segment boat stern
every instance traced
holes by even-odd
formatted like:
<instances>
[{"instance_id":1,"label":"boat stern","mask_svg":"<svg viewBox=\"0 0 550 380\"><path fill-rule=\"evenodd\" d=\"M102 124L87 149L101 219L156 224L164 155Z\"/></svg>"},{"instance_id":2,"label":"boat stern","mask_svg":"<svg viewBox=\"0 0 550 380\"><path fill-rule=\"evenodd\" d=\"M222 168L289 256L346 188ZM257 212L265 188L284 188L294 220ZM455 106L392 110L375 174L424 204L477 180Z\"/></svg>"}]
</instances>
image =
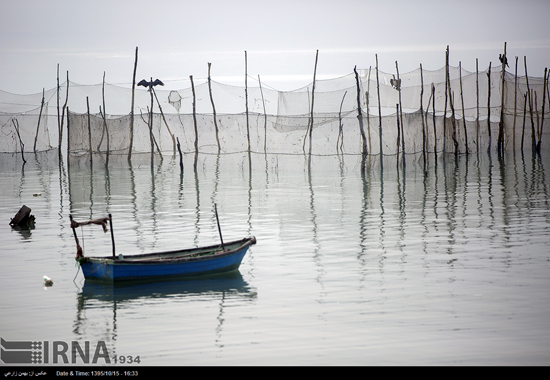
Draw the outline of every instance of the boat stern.
<instances>
[{"instance_id":1,"label":"boat stern","mask_svg":"<svg viewBox=\"0 0 550 380\"><path fill-rule=\"evenodd\" d=\"M86 258L85 260L81 260L80 263L81 268L86 279L93 279L109 281L114 281L114 268L111 260L107 259L104 260L100 259L94 259Z\"/></svg>"}]
</instances>

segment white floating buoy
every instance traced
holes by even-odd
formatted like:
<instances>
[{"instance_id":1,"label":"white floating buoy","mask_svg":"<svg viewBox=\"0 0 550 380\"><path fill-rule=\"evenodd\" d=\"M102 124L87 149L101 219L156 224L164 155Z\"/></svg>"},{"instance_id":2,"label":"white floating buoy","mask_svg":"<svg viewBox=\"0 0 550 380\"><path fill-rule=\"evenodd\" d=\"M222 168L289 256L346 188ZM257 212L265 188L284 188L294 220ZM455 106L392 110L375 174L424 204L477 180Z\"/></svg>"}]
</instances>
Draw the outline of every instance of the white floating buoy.
<instances>
[{"instance_id":1,"label":"white floating buoy","mask_svg":"<svg viewBox=\"0 0 550 380\"><path fill-rule=\"evenodd\" d=\"M43 276L44 282L46 287L47 286L52 286L53 284L53 280L47 276Z\"/></svg>"}]
</instances>

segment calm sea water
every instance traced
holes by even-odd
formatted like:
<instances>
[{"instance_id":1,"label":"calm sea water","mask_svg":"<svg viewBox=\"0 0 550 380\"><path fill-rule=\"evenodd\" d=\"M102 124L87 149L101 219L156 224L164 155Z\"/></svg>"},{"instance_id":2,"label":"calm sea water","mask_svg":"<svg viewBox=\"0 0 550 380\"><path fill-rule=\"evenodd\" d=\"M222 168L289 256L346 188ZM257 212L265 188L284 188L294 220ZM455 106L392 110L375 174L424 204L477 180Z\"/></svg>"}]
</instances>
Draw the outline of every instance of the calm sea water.
<instances>
[{"instance_id":1,"label":"calm sea water","mask_svg":"<svg viewBox=\"0 0 550 380\"><path fill-rule=\"evenodd\" d=\"M394 158L386 156L382 173L377 157L372 157L365 175L361 176L359 157L312 157L310 170L303 156L199 155L196 173L190 155L185 158L185 172L181 175L178 161L168 157L151 165L149 154L135 157L131 168L124 158L111 156L108 171L97 156L91 169L85 161L59 166L56 152L28 156L25 166L18 155L0 154L0 289L0 336L7 340L106 342L111 355L139 357L141 365L550 365L550 156L544 152L541 157L508 154L501 160L495 155L430 158L426 171L419 156L408 156L406 168L397 167ZM247 254L238 273L213 279L113 286L87 283L73 261L76 251L68 214L80 220L112 214L117 253L137 253L210 244L219 240L213 204L217 204L224 240L254 235L258 242ZM111 254L110 236L94 225L78 231L86 255ZM14 230L7 224L23 204L30 207L37 220L33 230ZM52 287L44 287L44 274L54 279Z\"/></svg>"}]
</instances>

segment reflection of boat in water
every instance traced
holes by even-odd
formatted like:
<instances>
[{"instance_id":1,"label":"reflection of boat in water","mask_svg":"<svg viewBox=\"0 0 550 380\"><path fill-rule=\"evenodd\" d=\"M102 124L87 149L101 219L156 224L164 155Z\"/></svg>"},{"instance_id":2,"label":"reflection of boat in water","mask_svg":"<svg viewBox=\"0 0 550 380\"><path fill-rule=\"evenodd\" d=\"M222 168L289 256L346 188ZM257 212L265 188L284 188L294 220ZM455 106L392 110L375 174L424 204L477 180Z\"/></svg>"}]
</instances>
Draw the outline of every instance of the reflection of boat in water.
<instances>
[{"instance_id":1,"label":"reflection of boat in water","mask_svg":"<svg viewBox=\"0 0 550 380\"><path fill-rule=\"evenodd\" d=\"M119 281L174 278L179 277L191 277L209 275L237 270L249 247L257 242L254 236L236 241L218 244L205 247L194 248L155 253L132 255L115 255L114 240L111 215L107 217L79 223L71 218L71 225L77 246L77 260L81 266L85 279L103 280L112 282ZM113 246L113 257L85 257L76 235L75 228L82 225L91 224L102 225L103 229L107 231L107 221L111 224L111 234Z\"/></svg>"},{"instance_id":2,"label":"reflection of boat in water","mask_svg":"<svg viewBox=\"0 0 550 380\"><path fill-rule=\"evenodd\" d=\"M243 278L240 272L237 270L226 273L199 279L187 279L152 281L127 281L121 282L85 281L81 291L77 293L77 312L73 327L74 334L78 336L87 335L99 340L110 342L109 352L116 352L116 344L119 326L123 320L125 326L131 326L133 322L120 317L118 311L123 308L130 308L137 313L143 313L148 312L151 301L157 304L163 304L175 301L193 302L198 301L202 302L207 301L218 306L218 314L214 327L217 341L223 335L223 327L225 306L228 301L236 301L242 305L253 302L257 299L257 290L249 285ZM112 311L112 320L103 318ZM97 323L98 316L103 316L101 325Z\"/></svg>"},{"instance_id":3,"label":"reflection of boat in water","mask_svg":"<svg viewBox=\"0 0 550 380\"><path fill-rule=\"evenodd\" d=\"M256 292L250 290L248 283L245 281L238 270L227 273L200 279L186 279L159 281L132 281L116 282L94 281L86 281L79 296L83 302L87 299L110 302L120 302L142 298L184 297L188 296L213 297L225 296L229 295L252 299L256 297Z\"/></svg>"}]
</instances>

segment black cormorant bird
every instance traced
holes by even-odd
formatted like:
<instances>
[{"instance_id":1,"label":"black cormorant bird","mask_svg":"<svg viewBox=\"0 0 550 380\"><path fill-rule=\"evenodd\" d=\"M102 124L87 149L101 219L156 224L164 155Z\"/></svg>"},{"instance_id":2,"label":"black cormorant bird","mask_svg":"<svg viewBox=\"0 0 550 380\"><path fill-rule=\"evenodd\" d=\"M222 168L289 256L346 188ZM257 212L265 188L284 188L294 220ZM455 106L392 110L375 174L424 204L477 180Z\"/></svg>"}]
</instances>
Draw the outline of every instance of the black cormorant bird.
<instances>
[{"instance_id":1,"label":"black cormorant bird","mask_svg":"<svg viewBox=\"0 0 550 380\"><path fill-rule=\"evenodd\" d=\"M157 79L154 81L147 81L144 79L143 79L136 85L150 88L151 88L154 86L159 85L164 86L163 82L158 79Z\"/></svg>"},{"instance_id":2,"label":"black cormorant bird","mask_svg":"<svg viewBox=\"0 0 550 380\"><path fill-rule=\"evenodd\" d=\"M499 54L499 58L500 62L504 64L508 67L509 67L506 55Z\"/></svg>"}]
</instances>

